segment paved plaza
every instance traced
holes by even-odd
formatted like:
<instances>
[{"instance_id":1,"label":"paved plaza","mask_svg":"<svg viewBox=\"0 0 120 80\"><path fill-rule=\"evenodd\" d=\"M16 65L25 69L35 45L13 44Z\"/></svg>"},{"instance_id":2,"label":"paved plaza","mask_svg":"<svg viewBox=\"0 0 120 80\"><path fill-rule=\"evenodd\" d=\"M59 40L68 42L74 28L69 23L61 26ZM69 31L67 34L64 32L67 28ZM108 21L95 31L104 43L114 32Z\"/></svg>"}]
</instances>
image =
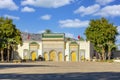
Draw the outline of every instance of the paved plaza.
<instances>
[{"instance_id":1,"label":"paved plaza","mask_svg":"<svg viewBox=\"0 0 120 80\"><path fill-rule=\"evenodd\" d=\"M29 62L27 63L0 63L0 80L120 80L120 63L115 63L99 62Z\"/></svg>"}]
</instances>

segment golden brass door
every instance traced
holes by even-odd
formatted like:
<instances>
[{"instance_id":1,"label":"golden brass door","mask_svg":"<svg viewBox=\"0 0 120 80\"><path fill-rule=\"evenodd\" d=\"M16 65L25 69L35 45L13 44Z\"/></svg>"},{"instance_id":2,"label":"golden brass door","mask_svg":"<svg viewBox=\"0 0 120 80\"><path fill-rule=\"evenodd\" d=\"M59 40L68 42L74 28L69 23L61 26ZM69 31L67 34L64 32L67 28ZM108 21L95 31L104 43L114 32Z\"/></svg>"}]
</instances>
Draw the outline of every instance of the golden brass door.
<instances>
[{"instance_id":1,"label":"golden brass door","mask_svg":"<svg viewBox=\"0 0 120 80\"><path fill-rule=\"evenodd\" d=\"M44 57L45 61L48 61L48 54L46 53L44 53Z\"/></svg>"},{"instance_id":2,"label":"golden brass door","mask_svg":"<svg viewBox=\"0 0 120 80\"><path fill-rule=\"evenodd\" d=\"M32 52L32 61L35 61L36 59L36 52Z\"/></svg>"},{"instance_id":3,"label":"golden brass door","mask_svg":"<svg viewBox=\"0 0 120 80\"><path fill-rule=\"evenodd\" d=\"M50 54L50 61L56 61L56 52L55 51L51 51Z\"/></svg>"},{"instance_id":4,"label":"golden brass door","mask_svg":"<svg viewBox=\"0 0 120 80\"><path fill-rule=\"evenodd\" d=\"M61 52L58 54L58 61L62 61L62 58L63 56Z\"/></svg>"},{"instance_id":5,"label":"golden brass door","mask_svg":"<svg viewBox=\"0 0 120 80\"><path fill-rule=\"evenodd\" d=\"M72 52L71 55L71 61L74 61L72 62L76 61L76 52Z\"/></svg>"}]
</instances>

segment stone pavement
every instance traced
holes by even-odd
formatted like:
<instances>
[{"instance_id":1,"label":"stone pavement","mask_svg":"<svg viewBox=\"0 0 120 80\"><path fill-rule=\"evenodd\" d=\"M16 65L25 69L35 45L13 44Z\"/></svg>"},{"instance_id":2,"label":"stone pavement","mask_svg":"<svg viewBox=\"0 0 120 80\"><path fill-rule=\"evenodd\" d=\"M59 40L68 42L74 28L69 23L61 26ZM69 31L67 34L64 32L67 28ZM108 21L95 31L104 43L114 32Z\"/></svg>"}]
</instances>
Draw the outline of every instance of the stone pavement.
<instances>
[{"instance_id":1,"label":"stone pavement","mask_svg":"<svg viewBox=\"0 0 120 80\"><path fill-rule=\"evenodd\" d=\"M0 80L120 80L120 63L108 63L102 62L104 63L98 62L32 62L30 63L0 63Z\"/></svg>"}]
</instances>

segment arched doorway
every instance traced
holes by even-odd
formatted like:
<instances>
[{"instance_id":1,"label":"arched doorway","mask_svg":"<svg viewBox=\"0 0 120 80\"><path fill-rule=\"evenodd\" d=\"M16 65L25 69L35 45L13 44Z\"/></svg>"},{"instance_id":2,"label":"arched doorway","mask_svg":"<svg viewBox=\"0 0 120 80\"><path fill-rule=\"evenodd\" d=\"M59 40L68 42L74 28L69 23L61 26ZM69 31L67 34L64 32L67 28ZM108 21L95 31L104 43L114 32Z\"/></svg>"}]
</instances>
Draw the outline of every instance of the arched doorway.
<instances>
[{"instance_id":1,"label":"arched doorway","mask_svg":"<svg viewBox=\"0 0 120 80\"><path fill-rule=\"evenodd\" d=\"M32 61L35 61L36 59L36 52L34 50L31 54L32 56Z\"/></svg>"},{"instance_id":2,"label":"arched doorway","mask_svg":"<svg viewBox=\"0 0 120 80\"><path fill-rule=\"evenodd\" d=\"M39 44L36 42L32 42L29 44L29 48L30 50L29 51L31 52L30 59L34 60L33 61L37 59L38 59L38 54Z\"/></svg>"},{"instance_id":3,"label":"arched doorway","mask_svg":"<svg viewBox=\"0 0 120 80\"><path fill-rule=\"evenodd\" d=\"M30 55L29 56L29 52L28 49L24 49L23 52L23 58L26 60L28 60Z\"/></svg>"},{"instance_id":4,"label":"arched doorway","mask_svg":"<svg viewBox=\"0 0 120 80\"><path fill-rule=\"evenodd\" d=\"M45 51L44 56L45 61L48 61L48 55Z\"/></svg>"},{"instance_id":5,"label":"arched doorway","mask_svg":"<svg viewBox=\"0 0 120 80\"><path fill-rule=\"evenodd\" d=\"M60 52L59 51L58 57L58 61L62 61L63 57L62 53Z\"/></svg>"},{"instance_id":6,"label":"arched doorway","mask_svg":"<svg viewBox=\"0 0 120 80\"><path fill-rule=\"evenodd\" d=\"M77 60L76 57L76 52L74 50L71 54L71 61L73 61L73 62Z\"/></svg>"},{"instance_id":7,"label":"arched doorway","mask_svg":"<svg viewBox=\"0 0 120 80\"><path fill-rule=\"evenodd\" d=\"M51 51L50 54L50 61L56 61L56 52L55 51Z\"/></svg>"}]
</instances>

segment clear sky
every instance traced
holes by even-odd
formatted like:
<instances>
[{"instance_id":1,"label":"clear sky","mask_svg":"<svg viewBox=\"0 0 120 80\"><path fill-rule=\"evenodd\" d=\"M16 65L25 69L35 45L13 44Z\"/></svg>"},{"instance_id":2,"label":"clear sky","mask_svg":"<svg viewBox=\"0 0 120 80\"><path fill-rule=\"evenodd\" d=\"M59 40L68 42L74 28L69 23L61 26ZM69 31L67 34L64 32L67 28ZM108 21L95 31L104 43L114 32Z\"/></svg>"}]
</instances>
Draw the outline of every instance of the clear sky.
<instances>
[{"instance_id":1,"label":"clear sky","mask_svg":"<svg viewBox=\"0 0 120 80\"><path fill-rule=\"evenodd\" d=\"M49 29L54 32L65 33L67 36L77 38L78 35L83 36L81 37L85 38L84 32L88 25L90 20L93 19L97 19L103 17L107 18L110 22L117 26L118 26L118 30L120 33L120 0L0 0L0 16L8 17L13 19L14 24L16 24L17 28L21 30L21 31L35 33L39 33L44 32L45 29ZM117 43L119 43L120 36L118 36L117 39Z\"/></svg>"}]
</instances>

